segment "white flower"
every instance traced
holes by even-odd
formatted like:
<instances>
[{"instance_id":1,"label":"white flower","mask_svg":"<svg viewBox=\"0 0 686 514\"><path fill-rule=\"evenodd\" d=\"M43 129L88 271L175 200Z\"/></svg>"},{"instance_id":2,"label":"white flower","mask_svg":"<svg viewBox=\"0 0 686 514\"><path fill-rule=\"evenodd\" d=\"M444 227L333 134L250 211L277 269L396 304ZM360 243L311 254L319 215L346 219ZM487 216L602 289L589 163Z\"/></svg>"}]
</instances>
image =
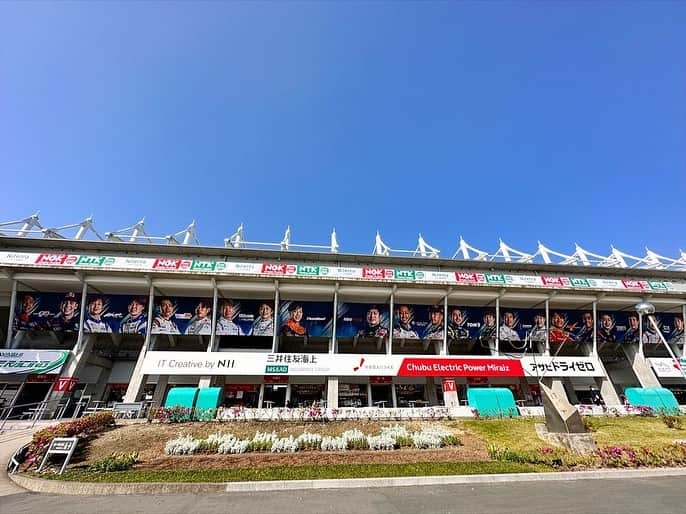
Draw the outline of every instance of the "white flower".
<instances>
[{"instance_id":1,"label":"white flower","mask_svg":"<svg viewBox=\"0 0 686 514\"><path fill-rule=\"evenodd\" d=\"M174 455L191 454L195 452L202 441L189 435L185 435L169 441L165 445L165 453L169 455Z\"/></svg>"},{"instance_id":2,"label":"white flower","mask_svg":"<svg viewBox=\"0 0 686 514\"><path fill-rule=\"evenodd\" d=\"M296 452L298 449L298 444L292 435L286 438L278 438L273 441L271 448L271 452L279 453L286 452Z\"/></svg>"},{"instance_id":3,"label":"white flower","mask_svg":"<svg viewBox=\"0 0 686 514\"><path fill-rule=\"evenodd\" d=\"M348 445L347 440L342 437L337 437L323 436L321 444L321 450L326 451L339 451L346 450Z\"/></svg>"},{"instance_id":4,"label":"white flower","mask_svg":"<svg viewBox=\"0 0 686 514\"><path fill-rule=\"evenodd\" d=\"M377 436L367 436L367 440L370 450L393 450L396 444L395 437L386 434L382 434Z\"/></svg>"}]
</instances>

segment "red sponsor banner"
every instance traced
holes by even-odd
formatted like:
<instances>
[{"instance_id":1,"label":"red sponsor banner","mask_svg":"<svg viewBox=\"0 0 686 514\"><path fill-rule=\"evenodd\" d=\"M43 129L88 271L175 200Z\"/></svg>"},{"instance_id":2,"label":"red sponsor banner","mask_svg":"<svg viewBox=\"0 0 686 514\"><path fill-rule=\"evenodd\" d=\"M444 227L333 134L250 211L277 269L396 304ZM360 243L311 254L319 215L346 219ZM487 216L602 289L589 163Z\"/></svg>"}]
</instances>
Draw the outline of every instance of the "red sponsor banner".
<instances>
[{"instance_id":1,"label":"red sponsor banner","mask_svg":"<svg viewBox=\"0 0 686 514\"><path fill-rule=\"evenodd\" d=\"M392 382L392 377L388 376L370 376L369 379L370 384L391 384Z\"/></svg>"},{"instance_id":2,"label":"red sponsor banner","mask_svg":"<svg viewBox=\"0 0 686 514\"><path fill-rule=\"evenodd\" d=\"M288 378L290 378L286 375L265 375L264 380L266 384L287 384L288 382Z\"/></svg>"},{"instance_id":3,"label":"red sponsor banner","mask_svg":"<svg viewBox=\"0 0 686 514\"><path fill-rule=\"evenodd\" d=\"M34 264L47 265L70 265L76 263L77 257L72 255L66 254L39 254Z\"/></svg>"},{"instance_id":4,"label":"red sponsor banner","mask_svg":"<svg viewBox=\"0 0 686 514\"><path fill-rule=\"evenodd\" d=\"M445 379L447 380L443 380L443 391L446 392L456 392L456 384L454 380L450 379Z\"/></svg>"},{"instance_id":5,"label":"red sponsor banner","mask_svg":"<svg viewBox=\"0 0 686 514\"><path fill-rule=\"evenodd\" d=\"M72 392L75 388L78 383L78 379L70 377L59 377L56 381L54 386L54 390L58 392Z\"/></svg>"},{"instance_id":6,"label":"red sponsor banner","mask_svg":"<svg viewBox=\"0 0 686 514\"><path fill-rule=\"evenodd\" d=\"M481 283L485 282L485 277L482 273L464 272L455 272L455 276L458 283Z\"/></svg>"},{"instance_id":7,"label":"red sponsor banner","mask_svg":"<svg viewBox=\"0 0 686 514\"><path fill-rule=\"evenodd\" d=\"M27 383L50 383L54 382L56 378L56 374L39 374L35 375L29 375L25 378Z\"/></svg>"},{"instance_id":8,"label":"red sponsor banner","mask_svg":"<svg viewBox=\"0 0 686 514\"><path fill-rule=\"evenodd\" d=\"M404 358L397 376L472 376L507 377L520 377L525 375L519 359L450 359Z\"/></svg>"},{"instance_id":9,"label":"red sponsor banner","mask_svg":"<svg viewBox=\"0 0 686 514\"><path fill-rule=\"evenodd\" d=\"M188 260L181 259L167 258L156 258L153 264L153 269L160 270L184 270L190 268L192 261Z\"/></svg>"},{"instance_id":10,"label":"red sponsor banner","mask_svg":"<svg viewBox=\"0 0 686 514\"><path fill-rule=\"evenodd\" d=\"M265 274L276 275L288 275L296 273L297 267L294 265L275 263L263 263L262 266L261 272Z\"/></svg>"},{"instance_id":11,"label":"red sponsor banner","mask_svg":"<svg viewBox=\"0 0 686 514\"><path fill-rule=\"evenodd\" d=\"M394 277L394 273L392 269L376 268L362 268L362 277L370 279L391 279Z\"/></svg>"},{"instance_id":12,"label":"red sponsor banner","mask_svg":"<svg viewBox=\"0 0 686 514\"><path fill-rule=\"evenodd\" d=\"M543 285L557 287L564 287L570 285L569 278L565 277L545 276L541 276L541 278Z\"/></svg>"},{"instance_id":13,"label":"red sponsor banner","mask_svg":"<svg viewBox=\"0 0 686 514\"><path fill-rule=\"evenodd\" d=\"M630 289L640 290L644 290L651 289L647 281L637 280L622 280L622 284L623 284L625 288Z\"/></svg>"}]
</instances>

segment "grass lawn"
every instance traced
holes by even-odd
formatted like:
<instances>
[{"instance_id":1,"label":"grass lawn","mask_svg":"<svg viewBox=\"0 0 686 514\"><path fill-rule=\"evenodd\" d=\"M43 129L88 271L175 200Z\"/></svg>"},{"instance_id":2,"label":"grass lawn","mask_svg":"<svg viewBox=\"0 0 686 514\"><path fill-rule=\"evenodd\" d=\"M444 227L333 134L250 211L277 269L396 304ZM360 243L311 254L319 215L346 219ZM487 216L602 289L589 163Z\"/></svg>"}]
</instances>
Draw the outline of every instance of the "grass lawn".
<instances>
[{"instance_id":1,"label":"grass lawn","mask_svg":"<svg viewBox=\"0 0 686 514\"><path fill-rule=\"evenodd\" d=\"M206 469L159 470L133 470L120 472L100 473L78 470L69 471L62 475L51 474L39 475L43 478L88 482L226 482L286 480L336 479L386 477L458 475L509 473L546 472L553 471L549 466L491 461L493 462L444 462L386 465L380 464L296 466L286 466L262 468Z\"/></svg>"},{"instance_id":2,"label":"grass lawn","mask_svg":"<svg viewBox=\"0 0 686 514\"><path fill-rule=\"evenodd\" d=\"M587 419L593 430L592 435L598 446L622 445L629 446L659 446L672 444L675 439L686 439L686 429L669 429L660 417L647 417L633 416L631 417L591 417ZM541 448L549 445L537 437L535 430L535 424L544 422L543 418L514 418L512 419L491 419L466 420L459 423L462 428L485 439L487 443L520 451Z\"/></svg>"}]
</instances>

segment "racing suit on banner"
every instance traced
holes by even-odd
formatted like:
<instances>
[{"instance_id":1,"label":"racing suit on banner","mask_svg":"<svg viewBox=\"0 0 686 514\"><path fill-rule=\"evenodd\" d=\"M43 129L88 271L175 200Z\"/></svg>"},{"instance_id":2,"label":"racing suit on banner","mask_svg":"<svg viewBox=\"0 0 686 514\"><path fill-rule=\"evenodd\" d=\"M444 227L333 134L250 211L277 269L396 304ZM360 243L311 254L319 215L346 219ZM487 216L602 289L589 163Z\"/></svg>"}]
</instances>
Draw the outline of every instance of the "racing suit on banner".
<instances>
[{"instance_id":1,"label":"racing suit on banner","mask_svg":"<svg viewBox=\"0 0 686 514\"><path fill-rule=\"evenodd\" d=\"M211 318L207 317L201 319L194 317L189 323L185 330L184 335L211 335L212 325Z\"/></svg>"},{"instance_id":2,"label":"racing suit on banner","mask_svg":"<svg viewBox=\"0 0 686 514\"><path fill-rule=\"evenodd\" d=\"M166 319L159 315L154 318L152 328L152 333L159 334L164 334L179 335L180 333L178 327L174 321L170 319Z\"/></svg>"},{"instance_id":3,"label":"racing suit on banner","mask_svg":"<svg viewBox=\"0 0 686 514\"><path fill-rule=\"evenodd\" d=\"M359 330L357 334L358 337L386 337L389 332L387 328L381 326L380 324L372 326L366 324L364 328Z\"/></svg>"},{"instance_id":4,"label":"racing suit on banner","mask_svg":"<svg viewBox=\"0 0 686 514\"><path fill-rule=\"evenodd\" d=\"M123 334L138 334L145 335L147 326L147 316L145 313L141 313L141 314L134 318L129 314L124 317L120 323L119 332Z\"/></svg>"},{"instance_id":5,"label":"racing suit on banner","mask_svg":"<svg viewBox=\"0 0 686 514\"><path fill-rule=\"evenodd\" d=\"M274 322L272 318L266 320L260 317L254 321L248 336L273 336L274 330Z\"/></svg>"},{"instance_id":6,"label":"racing suit on banner","mask_svg":"<svg viewBox=\"0 0 686 514\"><path fill-rule=\"evenodd\" d=\"M216 330L217 335L234 335L242 336L244 335L239 325L234 322L230 319L221 316L217 323Z\"/></svg>"},{"instance_id":7,"label":"racing suit on banner","mask_svg":"<svg viewBox=\"0 0 686 514\"><path fill-rule=\"evenodd\" d=\"M442 340L444 337L443 324L439 325L429 325L425 331L423 339L429 339L434 340L438 339Z\"/></svg>"},{"instance_id":8,"label":"racing suit on banner","mask_svg":"<svg viewBox=\"0 0 686 514\"><path fill-rule=\"evenodd\" d=\"M83 326L84 333L112 333L112 329L108 323L101 319L97 319L88 315L87 315L85 320Z\"/></svg>"},{"instance_id":9,"label":"racing suit on banner","mask_svg":"<svg viewBox=\"0 0 686 514\"><path fill-rule=\"evenodd\" d=\"M399 324L394 327L393 332L393 337L400 339L418 339L419 335L417 331L415 326L411 323L405 325Z\"/></svg>"}]
</instances>

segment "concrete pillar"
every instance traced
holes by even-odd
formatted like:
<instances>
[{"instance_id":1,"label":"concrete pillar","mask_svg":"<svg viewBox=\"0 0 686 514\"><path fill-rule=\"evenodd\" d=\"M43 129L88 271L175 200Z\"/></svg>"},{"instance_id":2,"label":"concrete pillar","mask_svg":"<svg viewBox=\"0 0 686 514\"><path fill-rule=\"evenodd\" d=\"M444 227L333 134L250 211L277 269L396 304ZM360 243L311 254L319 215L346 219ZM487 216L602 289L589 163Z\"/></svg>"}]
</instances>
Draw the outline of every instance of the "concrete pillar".
<instances>
[{"instance_id":1,"label":"concrete pillar","mask_svg":"<svg viewBox=\"0 0 686 514\"><path fill-rule=\"evenodd\" d=\"M287 384L285 399L285 405L289 405L288 404L291 398L292 388L292 387L290 383Z\"/></svg>"},{"instance_id":2,"label":"concrete pillar","mask_svg":"<svg viewBox=\"0 0 686 514\"><path fill-rule=\"evenodd\" d=\"M661 387L660 383L652 370L650 365L641 350L640 345L637 348L635 344L628 344L621 346L623 352L631 365L633 371L642 387Z\"/></svg>"},{"instance_id":3,"label":"concrete pillar","mask_svg":"<svg viewBox=\"0 0 686 514\"><path fill-rule=\"evenodd\" d=\"M367 386L367 393L368 403L368 407L372 407L373 405L372 392L372 388L371 383L368 383Z\"/></svg>"},{"instance_id":4,"label":"concrete pillar","mask_svg":"<svg viewBox=\"0 0 686 514\"><path fill-rule=\"evenodd\" d=\"M392 406L393 408L397 408L398 404L397 400L396 385L395 383L391 382L391 388Z\"/></svg>"},{"instance_id":5,"label":"concrete pillar","mask_svg":"<svg viewBox=\"0 0 686 514\"><path fill-rule=\"evenodd\" d=\"M123 400L124 402L129 403L140 401L148 378L142 372L145 356L151 340L151 332L154 310L154 297L155 289L151 282L149 290L148 307L148 319L145 338L125 394Z\"/></svg>"},{"instance_id":6,"label":"concrete pillar","mask_svg":"<svg viewBox=\"0 0 686 514\"><path fill-rule=\"evenodd\" d=\"M434 377L426 377L425 392L426 399L430 406L438 405L438 399L436 391L436 385Z\"/></svg>"},{"instance_id":7,"label":"concrete pillar","mask_svg":"<svg viewBox=\"0 0 686 514\"><path fill-rule=\"evenodd\" d=\"M339 384L339 377L327 377L327 396L326 394L328 408L338 408Z\"/></svg>"},{"instance_id":8,"label":"concrete pillar","mask_svg":"<svg viewBox=\"0 0 686 514\"><path fill-rule=\"evenodd\" d=\"M606 406L610 407L623 405L614 386L608 377L608 374L602 361L597 359L604 376L596 378L596 383L599 387L599 391L602 399Z\"/></svg>"},{"instance_id":9,"label":"concrete pillar","mask_svg":"<svg viewBox=\"0 0 686 514\"><path fill-rule=\"evenodd\" d=\"M212 383L212 376L201 376L198 383L198 387L201 388L206 388L211 387Z\"/></svg>"},{"instance_id":10,"label":"concrete pillar","mask_svg":"<svg viewBox=\"0 0 686 514\"><path fill-rule=\"evenodd\" d=\"M265 385L264 383L260 385L260 388L258 398L258 408L262 408L262 406L264 398L265 389Z\"/></svg>"},{"instance_id":11,"label":"concrete pillar","mask_svg":"<svg viewBox=\"0 0 686 514\"><path fill-rule=\"evenodd\" d=\"M575 404L580 403L577 396L574 388L572 382L567 378L562 378L562 383L565 390L570 403Z\"/></svg>"},{"instance_id":12,"label":"concrete pillar","mask_svg":"<svg viewBox=\"0 0 686 514\"><path fill-rule=\"evenodd\" d=\"M164 398L169 379L169 375L159 375L155 389L153 395L153 406L162 406L164 402L165 398Z\"/></svg>"},{"instance_id":13,"label":"concrete pillar","mask_svg":"<svg viewBox=\"0 0 686 514\"><path fill-rule=\"evenodd\" d=\"M86 335L83 340L83 342L71 355L62 369L60 376L63 377L72 377L77 378L82 375L82 373L87 364L88 358L92 350L95 337L90 335ZM58 392L53 389L50 395L49 400L56 403L61 401L64 397L72 395L70 392Z\"/></svg>"},{"instance_id":14,"label":"concrete pillar","mask_svg":"<svg viewBox=\"0 0 686 514\"><path fill-rule=\"evenodd\" d=\"M123 400L126 403L130 403L140 401L142 395L147 381L147 376L142 373L143 365L146 353L145 350L145 342L141 349L126 391Z\"/></svg>"}]
</instances>

